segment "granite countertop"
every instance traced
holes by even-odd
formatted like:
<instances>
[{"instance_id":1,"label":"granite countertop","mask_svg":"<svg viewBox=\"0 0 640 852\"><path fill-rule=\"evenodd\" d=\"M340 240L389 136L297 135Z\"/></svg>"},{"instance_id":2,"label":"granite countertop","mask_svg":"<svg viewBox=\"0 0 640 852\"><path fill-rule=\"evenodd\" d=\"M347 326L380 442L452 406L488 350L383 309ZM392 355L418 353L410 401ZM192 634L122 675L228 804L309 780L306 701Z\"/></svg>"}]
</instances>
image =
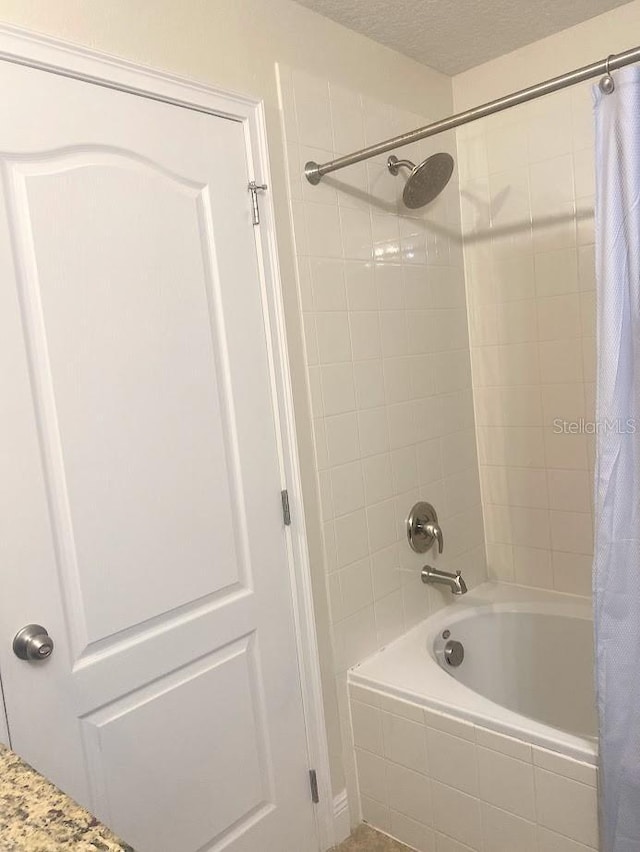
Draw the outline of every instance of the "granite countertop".
<instances>
[{"instance_id":1,"label":"granite countertop","mask_svg":"<svg viewBox=\"0 0 640 852\"><path fill-rule=\"evenodd\" d=\"M60 852L64 850L78 852L135 852L130 846L118 840L115 835L87 811L20 759L15 753L0 744L0 849L4 852Z\"/></svg>"}]
</instances>

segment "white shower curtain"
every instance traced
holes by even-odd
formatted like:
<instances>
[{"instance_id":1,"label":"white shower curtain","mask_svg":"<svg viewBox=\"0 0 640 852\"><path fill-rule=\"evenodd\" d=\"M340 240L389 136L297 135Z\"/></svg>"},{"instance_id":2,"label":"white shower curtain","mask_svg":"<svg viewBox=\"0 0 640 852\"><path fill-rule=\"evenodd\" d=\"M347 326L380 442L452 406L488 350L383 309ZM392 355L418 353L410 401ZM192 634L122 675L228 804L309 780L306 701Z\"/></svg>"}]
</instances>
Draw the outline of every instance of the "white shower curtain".
<instances>
[{"instance_id":1,"label":"white shower curtain","mask_svg":"<svg viewBox=\"0 0 640 852\"><path fill-rule=\"evenodd\" d=\"M600 726L600 816L601 852L640 852L640 68L630 67L615 74L615 91L607 96L595 87L596 145L596 249L598 321L596 513L594 584L597 695Z\"/></svg>"}]
</instances>

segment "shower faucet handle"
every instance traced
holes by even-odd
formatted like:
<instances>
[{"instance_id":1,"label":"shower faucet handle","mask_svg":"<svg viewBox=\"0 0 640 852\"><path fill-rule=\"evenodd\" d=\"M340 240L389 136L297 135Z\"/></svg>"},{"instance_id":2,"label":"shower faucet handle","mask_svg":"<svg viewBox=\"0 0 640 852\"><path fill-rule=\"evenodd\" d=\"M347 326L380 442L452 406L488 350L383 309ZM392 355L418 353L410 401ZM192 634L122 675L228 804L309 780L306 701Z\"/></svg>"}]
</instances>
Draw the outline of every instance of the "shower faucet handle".
<instances>
[{"instance_id":1,"label":"shower faucet handle","mask_svg":"<svg viewBox=\"0 0 640 852\"><path fill-rule=\"evenodd\" d=\"M444 543L442 530L439 524L436 511L431 504L422 501L413 505L406 522L407 537L410 546L416 553L423 553L428 550L437 542L439 554L443 552Z\"/></svg>"},{"instance_id":2,"label":"shower faucet handle","mask_svg":"<svg viewBox=\"0 0 640 852\"><path fill-rule=\"evenodd\" d=\"M435 539L438 545L438 552L443 553L443 534L440 525L436 522L429 522L424 527L424 531L425 535L430 536Z\"/></svg>"}]
</instances>

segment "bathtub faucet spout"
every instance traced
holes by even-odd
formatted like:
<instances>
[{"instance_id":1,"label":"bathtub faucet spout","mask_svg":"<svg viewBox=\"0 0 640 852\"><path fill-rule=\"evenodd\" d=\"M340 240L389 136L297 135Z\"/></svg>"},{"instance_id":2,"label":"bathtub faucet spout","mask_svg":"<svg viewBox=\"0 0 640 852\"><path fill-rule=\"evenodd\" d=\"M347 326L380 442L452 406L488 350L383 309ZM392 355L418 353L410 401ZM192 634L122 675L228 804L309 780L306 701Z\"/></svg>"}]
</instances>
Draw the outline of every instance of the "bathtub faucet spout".
<instances>
[{"instance_id":1,"label":"bathtub faucet spout","mask_svg":"<svg viewBox=\"0 0 640 852\"><path fill-rule=\"evenodd\" d=\"M440 570L427 565L422 569L421 576L422 582L426 584L443 584L449 586L453 595L461 595L467 593L467 586L459 571L452 573Z\"/></svg>"}]
</instances>

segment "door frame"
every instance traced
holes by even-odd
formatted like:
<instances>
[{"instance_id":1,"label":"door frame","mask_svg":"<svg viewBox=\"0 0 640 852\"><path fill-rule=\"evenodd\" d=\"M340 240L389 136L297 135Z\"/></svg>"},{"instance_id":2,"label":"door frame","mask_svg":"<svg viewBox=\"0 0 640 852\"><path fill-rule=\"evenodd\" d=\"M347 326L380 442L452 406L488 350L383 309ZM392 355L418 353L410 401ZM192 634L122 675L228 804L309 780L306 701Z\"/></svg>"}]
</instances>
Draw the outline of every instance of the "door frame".
<instances>
[{"instance_id":1,"label":"door frame","mask_svg":"<svg viewBox=\"0 0 640 852\"><path fill-rule=\"evenodd\" d=\"M260 196L260 224L254 228L260 283L263 301L267 308L265 320L271 375L271 387L278 443L282 488L287 489L291 511L291 525L286 528L289 569L309 766L316 770L320 800L315 810L319 851L334 845L334 812L311 581L311 570L302 497L302 486L284 314L284 305L276 240L275 220L263 100L212 87L198 81L164 72L74 44L0 23L0 59L140 96L238 121L243 124L249 179L269 187ZM0 704L0 717L4 709Z\"/></svg>"}]
</instances>

